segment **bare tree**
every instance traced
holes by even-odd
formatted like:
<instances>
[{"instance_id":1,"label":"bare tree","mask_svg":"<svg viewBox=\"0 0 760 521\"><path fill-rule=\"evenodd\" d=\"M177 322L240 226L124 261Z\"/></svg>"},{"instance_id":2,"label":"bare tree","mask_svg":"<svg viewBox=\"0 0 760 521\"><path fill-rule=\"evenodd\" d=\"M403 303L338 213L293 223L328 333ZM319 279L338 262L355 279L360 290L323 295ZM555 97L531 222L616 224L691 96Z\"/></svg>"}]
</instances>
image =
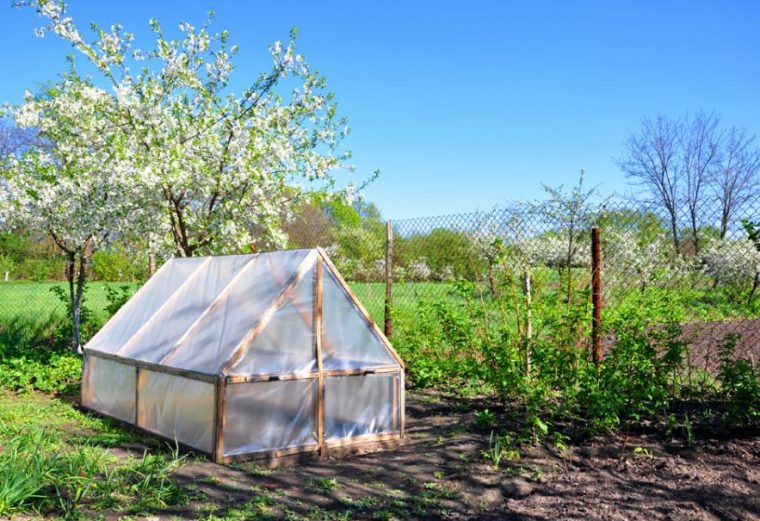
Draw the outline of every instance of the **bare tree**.
<instances>
[{"instance_id":1,"label":"bare tree","mask_svg":"<svg viewBox=\"0 0 760 521\"><path fill-rule=\"evenodd\" d=\"M631 134L626 141L624 155L616 161L628 178L633 180L651 192L655 199L664 206L669 215L672 239L675 249L679 252L678 207L680 198L679 185L682 176L680 170L680 152L682 125L680 121L671 119L663 115L658 115L654 118L643 118L641 131L637 134Z\"/></svg>"},{"instance_id":2,"label":"bare tree","mask_svg":"<svg viewBox=\"0 0 760 521\"><path fill-rule=\"evenodd\" d=\"M720 222L720 238L725 238L731 219L737 210L760 195L760 149L754 144L755 136L749 136L746 130L733 127L726 132L717 167L713 172L710 179L710 184L721 209Z\"/></svg>"},{"instance_id":3,"label":"bare tree","mask_svg":"<svg viewBox=\"0 0 760 521\"><path fill-rule=\"evenodd\" d=\"M711 174L717 167L723 132L719 129L720 117L713 113L698 112L692 119L688 119L680 125L681 135L680 173L683 177L684 185L683 203L687 210L694 251L698 255L700 246L699 230L700 226L700 213L705 197L705 191L710 181Z\"/></svg>"}]
</instances>

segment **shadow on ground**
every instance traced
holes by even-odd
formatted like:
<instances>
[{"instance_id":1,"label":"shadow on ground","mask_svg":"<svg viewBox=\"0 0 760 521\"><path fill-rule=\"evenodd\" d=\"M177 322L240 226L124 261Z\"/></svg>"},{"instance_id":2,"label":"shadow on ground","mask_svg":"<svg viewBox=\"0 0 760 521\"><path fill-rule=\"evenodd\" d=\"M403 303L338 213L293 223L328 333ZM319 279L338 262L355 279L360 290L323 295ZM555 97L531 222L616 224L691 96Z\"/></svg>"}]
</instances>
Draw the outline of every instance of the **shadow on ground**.
<instances>
[{"instance_id":1,"label":"shadow on ground","mask_svg":"<svg viewBox=\"0 0 760 521\"><path fill-rule=\"evenodd\" d=\"M174 474L187 494L183 505L149 513L152 519L174 518L205 519L512 519L528 520L551 519L619 519L624 520L684 519L697 520L728 519L757 519L760 515L760 435L728 441L707 441L691 448L646 437L607 438L560 451L553 447L533 446L512 454L495 470L482 454L489 449L489 433L476 428L473 412L489 405L478 400L466 401L434 393L410 394L407 400L407 440L397 449L334 460L319 460L293 467L270 470L251 464L220 466L196 457Z\"/></svg>"}]
</instances>

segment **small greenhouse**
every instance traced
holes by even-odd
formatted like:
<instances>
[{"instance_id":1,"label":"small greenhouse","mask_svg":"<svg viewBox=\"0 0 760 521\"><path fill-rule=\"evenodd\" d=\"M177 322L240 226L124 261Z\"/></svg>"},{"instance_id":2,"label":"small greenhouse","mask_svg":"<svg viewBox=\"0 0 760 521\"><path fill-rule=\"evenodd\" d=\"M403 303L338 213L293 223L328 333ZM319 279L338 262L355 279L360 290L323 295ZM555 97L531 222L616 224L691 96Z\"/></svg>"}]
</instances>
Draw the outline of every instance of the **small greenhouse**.
<instances>
[{"instance_id":1,"label":"small greenhouse","mask_svg":"<svg viewBox=\"0 0 760 521\"><path fill-rule=\"evenodd\" d=\"M404 381L403 362L339 274L322 249L284 251L234 256L179 258L168 261L85 346L81 405L210 455L216 462L253 458L275 459L305 453L327 453L330 449L392 441L401 437L404 430Z\"/></svg>"}]
</instances>

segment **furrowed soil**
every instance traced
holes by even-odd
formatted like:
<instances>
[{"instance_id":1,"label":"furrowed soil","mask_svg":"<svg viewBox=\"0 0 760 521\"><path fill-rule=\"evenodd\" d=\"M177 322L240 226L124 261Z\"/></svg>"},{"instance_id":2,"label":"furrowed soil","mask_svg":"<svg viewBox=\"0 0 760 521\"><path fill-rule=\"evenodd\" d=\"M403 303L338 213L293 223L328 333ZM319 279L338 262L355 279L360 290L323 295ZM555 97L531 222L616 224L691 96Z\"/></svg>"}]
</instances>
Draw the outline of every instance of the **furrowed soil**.
<instances>
[{"instance_id":1,"label":"furrowed soil","mask_svg":"<svg viewBox=\"0 0 760 521\"><path fill-rule=\"evenodd\" d=\"M272 470L248 463L222 467L200 458L193 459L173 474L191 499L184 505L150 513L149 519L344 519L623 520L679 520L760 519L760 432L733 433L730 438L697 440L690 448L683 442L662 439L662 434L605 437L561 450L551 446L528 446L506 455L497 470L482 454L489 449L490 431L476 427L474 411L490 406L485 401L467 400L433 392L407 394L407 440L395 449L343 458L318 460ZM124 446L113 449L119 454L140 454L144 447ZM107 518L119 518L118 512L103 512Z\"/></svg>"}]
</instances>

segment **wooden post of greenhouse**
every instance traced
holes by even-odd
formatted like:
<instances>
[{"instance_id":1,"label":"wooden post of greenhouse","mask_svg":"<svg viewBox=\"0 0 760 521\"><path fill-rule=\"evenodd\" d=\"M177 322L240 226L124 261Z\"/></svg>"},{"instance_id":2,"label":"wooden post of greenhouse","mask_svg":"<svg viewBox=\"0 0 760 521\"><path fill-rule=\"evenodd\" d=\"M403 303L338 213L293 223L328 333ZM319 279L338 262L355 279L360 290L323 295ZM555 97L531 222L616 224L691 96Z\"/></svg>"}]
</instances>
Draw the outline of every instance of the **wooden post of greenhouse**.
<instances>
[{"instance_id":1,"label":"wooden post of greenhouse","mask_svg":"<svg viewBox=\"0 0 760 521\"><path fill-rule=\"evenodd\" d=\"M384 316L384 333L387 338L391 337L393 332L392 309L392 286L393 244L393 230L392 223L389 219L386 224L386 246L385 269L385 282L386 290Z\"/></svg>"},{"instance_id":2,"label":"wooden post of greenhouse","mask_svg":"<svg viewBox=\"0 0 760 521\"><path fill-rule=\"evenodd\" d=\"M600 366L602 356L601 341L602 292L601 291L601 247L600 240L601 232L599 227L592 228L592 291L593 309L592 338L593 360L597 368Z\"/></svg>"}]
</instances>

